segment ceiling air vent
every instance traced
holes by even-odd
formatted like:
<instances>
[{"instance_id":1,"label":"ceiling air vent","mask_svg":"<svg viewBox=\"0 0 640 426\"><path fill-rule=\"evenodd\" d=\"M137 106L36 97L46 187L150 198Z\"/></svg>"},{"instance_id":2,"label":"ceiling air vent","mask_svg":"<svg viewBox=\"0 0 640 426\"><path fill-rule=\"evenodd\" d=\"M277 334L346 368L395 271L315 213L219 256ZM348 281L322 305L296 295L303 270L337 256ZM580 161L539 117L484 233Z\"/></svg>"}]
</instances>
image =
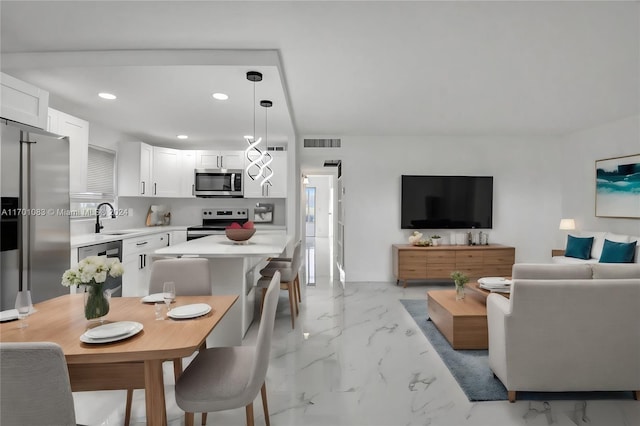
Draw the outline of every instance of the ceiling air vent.
<instances>
[{"instance_id":1,"label":"ceiling air vent","mask_svg":"<svg viewBox=\"0 0 640 426\"><path fill-rule=\"evenodd\" d=\"M341 148L341 139L304 139L304 148Z\"/></svg>"},{"instance_id":2,"label":"ceiling air vent","mask_svg":"<svg viewBox=\"0 0 640 426\"><path fill-rule=\"evenodd\" d=\"M267 146L267 151L286 151L286 147L284 146L269 146L268 148Z\"/></svg>"}]
</instances>

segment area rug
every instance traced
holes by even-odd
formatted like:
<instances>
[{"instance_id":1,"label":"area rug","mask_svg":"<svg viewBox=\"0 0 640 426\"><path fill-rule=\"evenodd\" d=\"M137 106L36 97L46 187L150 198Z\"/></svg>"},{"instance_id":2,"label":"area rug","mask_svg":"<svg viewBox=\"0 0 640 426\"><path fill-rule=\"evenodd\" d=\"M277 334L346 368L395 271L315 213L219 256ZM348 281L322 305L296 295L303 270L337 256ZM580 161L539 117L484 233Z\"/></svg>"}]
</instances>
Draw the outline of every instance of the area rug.
<instances>
[{"instance_id":1,"label":"area rug","mask_svg":"<svg viewBox=\"0 0 640 426\"><path fill-rule=\"evenodd\" d=\"M488 363L488 350L454 350L449 343L429 319L426 300L422 299L403 299L399 300L435 349L470 401L492 401L507 400L507 391L499 379L494 377ZM517 396L518 400L585 400L608 399L633 399L633 392L518 392Z\"/></svg>"}]
</instances>

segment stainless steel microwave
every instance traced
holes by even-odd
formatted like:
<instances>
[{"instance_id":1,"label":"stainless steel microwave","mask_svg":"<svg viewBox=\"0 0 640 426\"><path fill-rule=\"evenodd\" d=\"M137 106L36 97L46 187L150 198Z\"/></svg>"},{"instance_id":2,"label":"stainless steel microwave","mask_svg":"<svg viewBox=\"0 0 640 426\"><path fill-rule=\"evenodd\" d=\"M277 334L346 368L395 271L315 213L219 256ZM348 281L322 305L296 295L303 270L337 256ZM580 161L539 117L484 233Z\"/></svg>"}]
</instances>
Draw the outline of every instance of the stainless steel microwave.
<instances>
[{"instance_id":1,"label":"stainless steel microwave","mask_svg":"<svg viewBox=\"0 0 640 426\"><path fill-rule=\"evenodd\" d=\"M243 175L244 171L241 169L195 169L195 197L243 197Z\"/></svg>"}]
</instances>

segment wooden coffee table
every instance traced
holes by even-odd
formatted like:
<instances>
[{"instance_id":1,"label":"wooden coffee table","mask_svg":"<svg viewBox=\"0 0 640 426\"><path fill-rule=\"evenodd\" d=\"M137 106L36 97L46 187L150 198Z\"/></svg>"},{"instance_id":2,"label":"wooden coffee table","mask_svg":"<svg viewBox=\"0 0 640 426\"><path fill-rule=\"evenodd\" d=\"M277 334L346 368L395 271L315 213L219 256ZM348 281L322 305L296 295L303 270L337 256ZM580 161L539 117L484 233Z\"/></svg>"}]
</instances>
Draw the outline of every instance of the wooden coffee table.
<instances>
[{"instance_id":1,"label":"wooden coffee table","mask_svg":"<svg viewBox=\"0 0 640 426\"><path fill-rule=\"evenodd\" d=\"M449 342L454 349L488 349L488 334L486 304L486 296L484 302L469 295L462 300L456 301L456 290L434 290L427 293L428 314L433 323Z\"/></svg>"}]
</instances>

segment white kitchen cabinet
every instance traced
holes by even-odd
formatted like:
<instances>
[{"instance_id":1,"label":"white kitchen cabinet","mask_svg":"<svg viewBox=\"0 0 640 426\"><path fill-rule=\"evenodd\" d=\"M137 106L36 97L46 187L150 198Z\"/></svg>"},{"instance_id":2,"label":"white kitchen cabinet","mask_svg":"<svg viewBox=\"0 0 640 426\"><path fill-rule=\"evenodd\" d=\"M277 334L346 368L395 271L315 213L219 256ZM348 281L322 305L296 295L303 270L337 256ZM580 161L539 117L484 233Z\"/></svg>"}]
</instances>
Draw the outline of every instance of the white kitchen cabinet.
<instances>
[{"instance_id":1,"label":"white kitchen cabinet","mask_svg":"<svg viewBox=\"0 0 640 426\"><path fill-rule=\"evenodd\" d=\"M178 231L172 231L170 235L170 245L174 245L182 243L187 241L187 231L185 230L180 230Z\"/></svg>"},{"instance_id":2,"label":"white kitchen cabinet","mask_svg":"<svg viewBox=\"0 0 640 426\"><path fill-rule=\"evenodd\" d=\"M181 196L181 180L180 163L181 165L180 151L175 149L159 147L153 147L153 160L151 164L152 178L152 195L160 197L177 197Z\"/></svg>"},{"instance_id":3,"label":"white kitchen cabinet","mask_svg":"<svg viewBox=\"0 0 640 426\"><path fill-rule=\"evenodd\" d=\"M143 142L124 142L119 144L118 159L118 196L153 196L153 191L151 175L153 156L153 147Z\"/></svg>"},{"instance_id":4,"label":"white kitchen cabinet","mask_svg":"<svg viewBox=\"0 0 640 426\"><path fill-rule=\"evenodd\" d=\"M244 151L222 151L198 150L196 154L196 168L205 168L214 169L218 168L229 169L243 169L244 165Z\"/></svg>"},{"instance_id":5,"label":"white kitchen cabinet","mask_svg":"<svg viewBox=\"0 0 640 426\"><path fill-rule=\"evenodd\" d=\"M181 187L180 192L180 197L195 197L195 175L194 171L196 167L196 150L180 150L180 183Z\"/></svg>"},{"instance_id":6,"label":"white kitchen cabinet","mask_svg":"<svg viewBox=\"0 0 640 426\"><path fill-rule=\"evenodd\" d=\"M151 256L155 250L169 245L170 238L168 232L162 232L145 236L127 239L123 240L122 252L124 273L122 276L122 293L123 297L141 297L148 294L148 289L151 265L152 261Z\"/></svg>"},{"instance_id":7,"label":"white kitchen cabinet","mask_svg":"<svg viewBox=\"0 0 640 426\"><path fill-rule=\"evenodd\" d=\"M0 73L0 95L1 103L0 116L4 118L12 120L42 129L47 129L47 117L49 98L48 92L30 84L3 73Z\"/></svg>"},{"instance_id":8,"label":"white kitchen cabinet","mask_svg":"<svg viewBox=\"0 0 640 426\"><path fill-rule=\"evenodd\" d=\"M280 151L269 151L273 159L270 166L274 174L270 180L272 185L260 185L261 179L253 180L244 173L244 198L287 198L287 153Z\"/></svg>"},{"instance_id":9,"label":"white kitchen cabinet","mask_svg":"<svg viewBox=\"0 0 640 426\"><path fill-rule=\"evenodd\" d=\"M69 137L70 181L70 193L82 193L87 192L87 175L88 153L89 129L89 122L49 107L47 115L47 131Z\"/></svg>"}]
</instances>

